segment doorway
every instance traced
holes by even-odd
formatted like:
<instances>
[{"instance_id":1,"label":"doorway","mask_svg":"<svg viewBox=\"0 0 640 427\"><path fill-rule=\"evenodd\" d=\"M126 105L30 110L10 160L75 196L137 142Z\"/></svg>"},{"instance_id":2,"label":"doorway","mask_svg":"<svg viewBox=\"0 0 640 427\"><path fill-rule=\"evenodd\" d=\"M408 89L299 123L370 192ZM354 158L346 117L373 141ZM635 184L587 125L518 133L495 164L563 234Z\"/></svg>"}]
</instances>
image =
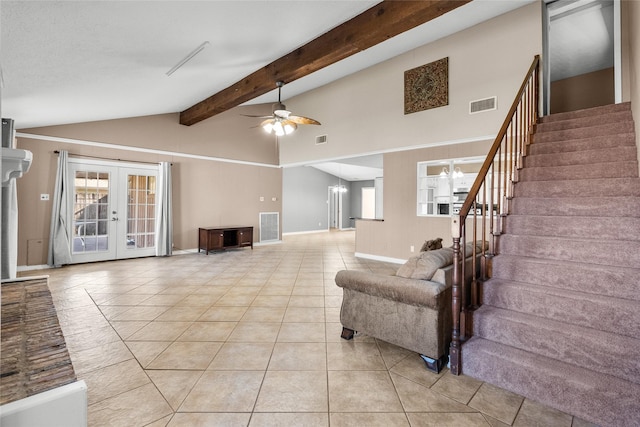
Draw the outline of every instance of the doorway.
<instances>
[{"instance_id":1,"label":"doorway","mask_svg":"<svg viewBox=\"0 0 640 427\"><path fill-rule=\"evenodd\" d=\"M544 99L544 115L611 104L621 101L621 61L619 0L545 0L543 41Z\"/></svg>"},{"instance_id":2,"label":"doorway","mask_svg":"<svg viewBox=\"0 0 640 427\"><path fill-rule=\"evenodd\" d=\"M329 226L329 230L334 229L341 230L343 225L342 216L343 193L346 192L346 188L340 184L336 186L330 186L328 189L328 194Z\"/></svg>"},{"instance_id":3,"label":"doorway","mask_svg":"<svg viewBox=\"0 0 640 427\"><path fill-rule=\"evenodd\" d=\"M156 255L156 190L158 174L158 165L148 165L121 164L102 161L91 161L83 159L69 159L69 173L73 186L72 191L73 197L68 211L72 217L67 222L72 225L71 248L71 263L78 263L122 259Z\"/></svg>"}]
</instances>

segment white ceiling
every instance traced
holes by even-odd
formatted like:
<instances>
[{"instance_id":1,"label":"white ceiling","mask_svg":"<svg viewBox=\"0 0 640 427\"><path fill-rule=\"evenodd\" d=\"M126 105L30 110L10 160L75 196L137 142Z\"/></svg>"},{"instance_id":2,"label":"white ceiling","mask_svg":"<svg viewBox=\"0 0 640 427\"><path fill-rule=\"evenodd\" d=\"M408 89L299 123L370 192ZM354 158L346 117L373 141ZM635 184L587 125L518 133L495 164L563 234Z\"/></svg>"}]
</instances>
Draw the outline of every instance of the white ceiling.
<instances>
[{"instance_id":1,"label":"white ceiling","mask_svg":"<svg viewBox=\"0 0 640 427\"><path fill-rule=\"evenodd\" d=\"M0 5L1 23L2 117L14 118L17 129L61 124L179 112L217 92L378 3L364 0L230 1L2 1ZM288 85L283 88L283 99L292 97L432 41L527 4L535 0L476 0L446 15ZM210 42L198 55L169 77L165 73L204 41ZM278 98L275 91L249 102L254 103L272 103Z\"/></svg>"}]
</instances>

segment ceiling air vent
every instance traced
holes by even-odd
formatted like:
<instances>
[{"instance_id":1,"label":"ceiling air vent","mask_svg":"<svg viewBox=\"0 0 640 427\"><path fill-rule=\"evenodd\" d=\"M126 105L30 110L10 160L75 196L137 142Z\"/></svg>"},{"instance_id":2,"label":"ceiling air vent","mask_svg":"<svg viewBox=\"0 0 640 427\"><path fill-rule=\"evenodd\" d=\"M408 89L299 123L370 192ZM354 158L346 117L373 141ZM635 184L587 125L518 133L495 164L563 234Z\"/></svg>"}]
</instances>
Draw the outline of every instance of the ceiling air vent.
<instances>
[{"instance_id":1,"label":"ceiling air vent","mask_svg":"<svg viewBox=\"0 0 640 427\"><path fill-rule=\"evenodd\" d=\"M469 107L469 113L472 114L488 111L495 110L497 109L497 97L496 96L488 98L472 101L470 102Z\"/></svg>"},{"instance_id":2,"label":"ceiling air vent","mask_svg":"<svg viewBox=\"0 0 640 427\"><path fill-rule=\"evenodd\" d=\"M319 135L321 136L316 136L315 143L315 145L319 145L326 144L327 142L327 135Z\"/></svg>"}]
</instances>

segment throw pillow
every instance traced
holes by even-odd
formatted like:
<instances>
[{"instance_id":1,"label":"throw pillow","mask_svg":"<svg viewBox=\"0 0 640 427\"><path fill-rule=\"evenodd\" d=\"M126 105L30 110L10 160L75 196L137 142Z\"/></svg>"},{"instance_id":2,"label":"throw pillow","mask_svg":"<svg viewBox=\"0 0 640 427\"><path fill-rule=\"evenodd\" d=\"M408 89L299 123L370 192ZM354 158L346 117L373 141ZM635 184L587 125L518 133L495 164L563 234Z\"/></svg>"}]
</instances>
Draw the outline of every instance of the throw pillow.
<instances>
[{"instance_id":1,"label":"throw pillow","mask_svg":"<svg viewBox=\"0 0 640 427\"><path fill-rule=\"evenodd\" d=\"M396 275L402 277L414 279L430 280L438 269L450 265L453 261L453 252L451 248L444 248L425 252L411 258L397 271Z\"/></svg>"},{"instance_id":2,"label":"throw pillow","mask_svg":"<svg viewBox=\"0 0 640 427\"><path fill-rule=\"evenodd\" d=\"M442 238L435 238L437 239L429 240L425 241L420 251L421 252L429 251L430 250L434 250L442 248Z\"/></svg>"}]
</instances>

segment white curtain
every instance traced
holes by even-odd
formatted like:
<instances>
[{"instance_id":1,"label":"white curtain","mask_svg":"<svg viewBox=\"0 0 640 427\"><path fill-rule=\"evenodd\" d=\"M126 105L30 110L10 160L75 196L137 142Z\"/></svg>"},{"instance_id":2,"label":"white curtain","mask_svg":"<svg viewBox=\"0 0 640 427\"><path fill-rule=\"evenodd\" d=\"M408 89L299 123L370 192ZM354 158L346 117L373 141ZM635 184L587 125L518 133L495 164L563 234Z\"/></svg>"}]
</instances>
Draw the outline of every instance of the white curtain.
<instances>
[{"instance_id":1,"label":"white curtain","mask_svg":"<svg viewBox=\"0 0 640 427\"><path fill-rule=\"evenodd\" d=\"M172 196L171 163L167 162L160 162L159 169L157 191L157 195L158 199L157 203L158 211L156 223L156 256L171 256L172 252Z\"/></svg>"},{"instance_id":2,"label":"white curtain","mask_svg":"<svg viewBox=\"0 0 640 427\"><path fill-rule=\"evenodd\" d=\"M68 224L68 220L71 217L68 211L72 195L70 192L72 186L68 176L68 151L60 151L58 159L58 168L56 178L53 200L48 257L48 265L58 267L71 262L71 249L70 244L72 236L72 224Z\"/></svg>"}]
</instances>

